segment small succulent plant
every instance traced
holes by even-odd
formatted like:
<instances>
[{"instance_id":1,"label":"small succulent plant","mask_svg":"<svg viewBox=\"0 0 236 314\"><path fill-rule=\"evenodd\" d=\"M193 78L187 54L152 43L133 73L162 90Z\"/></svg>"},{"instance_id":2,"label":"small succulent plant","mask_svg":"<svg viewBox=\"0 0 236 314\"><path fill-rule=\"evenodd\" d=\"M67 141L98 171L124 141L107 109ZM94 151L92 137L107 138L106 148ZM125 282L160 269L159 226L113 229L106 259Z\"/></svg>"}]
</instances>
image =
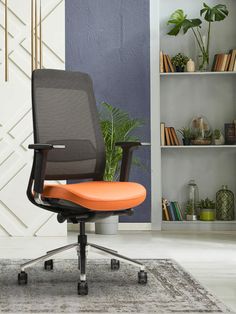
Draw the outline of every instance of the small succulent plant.
<instances>
[{"instance_id":1,"label":"small succulent plant","mask_svg":"<svg viewBox=\"0 0 236 314\"><path fill-rule=\"evenodd\" d=\"M219 140L221 136L221 131L219 129L215 129L213 133L214 139Z\"/></svg>"},{"instance_id":2,"label":"small succulent plant","mask_svg":"<svg viewBox=\"0 0 236 314\"><path fill-rule=\"evenodd\" d=\"M180 68L184 68L189 60L189 58L183 54L181 53L179 53L171 59L172 64L176 67Z\"/></svg>"},{"instance_id":3,"label":"small succulent plant","mask_svg":"<svg viewBox=\"0 0 236 314\"><path fill-rule=\"evenodd\" d=\"M209 199L210 198L206 198L205 200L203 199L199 202L198 207L201 209L215 209L215 203L214 201Z\"/></svg>"}]
</instances>

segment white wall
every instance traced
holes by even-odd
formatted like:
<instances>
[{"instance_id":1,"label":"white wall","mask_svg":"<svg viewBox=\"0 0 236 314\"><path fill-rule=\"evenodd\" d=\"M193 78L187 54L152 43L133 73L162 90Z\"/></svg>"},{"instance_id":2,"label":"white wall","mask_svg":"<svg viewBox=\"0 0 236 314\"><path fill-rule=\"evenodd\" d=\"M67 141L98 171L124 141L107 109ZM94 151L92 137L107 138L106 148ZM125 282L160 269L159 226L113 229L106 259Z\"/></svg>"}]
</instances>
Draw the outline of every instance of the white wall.
<instances>
[{"instance_id":1,"label":"white wall","mask_svg":"<svg viewBox=\"0 0 236 314\"><path fill-rule=\"evenodd\" d=\"M59 224L56 220L55 214L40 209L32 205L26 198L26 189L32 161L32 153L27 150L28 143L32 143L31 91L31 57L30 53L31 41L31 9L30 7L31 1L27 0L8 0L9 56L9 82L4 82L4 2L0 1L0 46L1 50L0 55L0 155L0 236L25 236L66 235L66 224ZM55 68L64 69L65 51L65 13L64 0L42 0L43 34L43 65L47 68Z\"/></svg>"}]
</instances>

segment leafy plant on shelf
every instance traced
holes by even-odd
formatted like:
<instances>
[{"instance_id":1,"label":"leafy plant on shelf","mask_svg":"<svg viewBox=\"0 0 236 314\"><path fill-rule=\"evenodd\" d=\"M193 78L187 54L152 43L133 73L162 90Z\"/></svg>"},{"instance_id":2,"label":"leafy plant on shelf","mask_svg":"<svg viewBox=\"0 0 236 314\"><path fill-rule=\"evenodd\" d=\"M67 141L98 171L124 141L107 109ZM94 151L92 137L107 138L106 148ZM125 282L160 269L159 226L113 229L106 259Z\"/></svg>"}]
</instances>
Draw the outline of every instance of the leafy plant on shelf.
<instances>
[{"instance_id":1,"label":"leafy plant on shelf","mask_svg":"<svg viewBox=\"0 0 236 314\"><path fill-rule=\"evenodd\" d=\"M185 215L193 215L195 214L195 210L193 202L189 201L188 201L186 205Z\"/></svg>"},{"instance_id":2,"label":"leafy plant on shelf","mask_svg":"<svg viewBox=\"0 0 236 314\"><path fill-rule=\"evenodd\" d=\"M203 199L199 202L198 207L201 209L215 209L215 203L214 201L209 199L210 198L206 198L205 200Z\"/></svg>"},{"instance_id":3,"label":"leafy plant on shelf","mask_svg":"<svg viewBox=\"0 0 236 314\"><path fill-rule=\"evenodd\" d=\"M106 153L106 164L105 169L104 180L109 181L113 181L117 179L119 174L120 166L120 162L122 158L122 148L115 146L115 143L125 141L139 141L138 137L133 135L133 131L134 131L144 125L143 120L131 118L128 113L105 102L101 103L102 108L100 112L100 122L102 133L104 138ZM133 163L139 166L142 166L141 162L137 159L133 159Z\"/></svg>"},{"instance_id":4,"label":"leafy plant on shelf","mask_svg":"<svg viewBox=\"0 0 236 314\"><path fill-rule=\"evenodd\" d=\"M189 58L183 54L182 53L178 53L178 54L174 56L171 60L172 63L175 67L177 72L183 72L186 65L189 60Z\"/></svg>"},{"instance_id":5,"label":"leafy plant on shelf","mask_svg":"<svg viewBox=\"0 0 236 314\"><path fill-rule=\"evenodd\" d=\"M214 139L219 140L221 136L221 131L219 129L215 129L213 133L213 135Z\"/></svg>"},{"instance_id":6,"label":"leafy plant on shelf","mask_svg":"<svg viewBox=\"0 0 236 314\"><path fill-rule=\"evenodd\" d=\"M190 128L186 127L183 127L180 129L176 131L178 132L182 135L183 139L183 144L186 145L190 145L190 144L192 137L192 133Z\"/></svg>"},{"instance_id":7,"label":"leafy plant on shelf","mask_svg":"<svg viewBox=\"0 0 236 314\"><path fill-rule=\"evenodd\" d=\"M207 39L205 43L203 34L201 30L202 20L199 18L188 19L187 16L182 9L176 10L170 17L168 24L173 26L171 30L168 33L168 35L177 36L182 29L185 35L190 29L195 37L201 52L202 60L198 70L203 71L209 64L209 53L211 33L211 27L213 22L217 22L222 21L227 17L229 13L227 8L225 4L219 4L212 7L209 6L205 3L203 3L203 7L200 11L200 16L203 16L205 20L208 24Z\"/></svg>"}]
</instances>

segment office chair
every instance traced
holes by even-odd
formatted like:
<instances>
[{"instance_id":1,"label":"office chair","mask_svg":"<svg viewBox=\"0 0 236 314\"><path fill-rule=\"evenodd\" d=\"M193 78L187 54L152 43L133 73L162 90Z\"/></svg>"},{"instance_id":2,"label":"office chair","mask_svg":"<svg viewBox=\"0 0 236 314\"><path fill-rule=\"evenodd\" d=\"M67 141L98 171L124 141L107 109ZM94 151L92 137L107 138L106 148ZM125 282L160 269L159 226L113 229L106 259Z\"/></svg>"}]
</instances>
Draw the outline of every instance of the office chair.
<instances>
[{"instance_id":1,"label":"office chair","mask_svg":"<svg viewBox=\"0 0 236 314\"><path fill-rule=\"evenodd\" d=\"M138 283L147 284L147 274L143 264L121 255L111 249L87 242L87 237L85 233L85 223L108 217L112 215L131 215L133 212L132 208L142 203L146 197L146 190L142 185L128 181L131 164L132 152L143 143L129 142L116 143L122 148L123 152L119 182L104 182L103 178L106 160L104 142L100 128L98 115L93 90L92 82L88 74L48 69L48 70L35 70L32 75L32 104L34 139L34 144L29 145L29 149L34 149L33 165L27 190L28 199L35 205L43 209L57 213L58 223L69 222L80 225L80 233L78 237L78 242L49 251L45 255L25 263L21 265L21 271L18 275L18 284L27 284L28 278L26 268L44 260L44 270L53 270L52 256L72 248L77 249L80 273L80 279L78 283L78 295L88 295L88 285L86 279L86 256L87 248L92 248L111 257L111 270L118 270L121 260L139 268L138 277ZM50 184L43 182L46 180L80 180L80 183L70 184Z\"/></svg>"}]
</instances>

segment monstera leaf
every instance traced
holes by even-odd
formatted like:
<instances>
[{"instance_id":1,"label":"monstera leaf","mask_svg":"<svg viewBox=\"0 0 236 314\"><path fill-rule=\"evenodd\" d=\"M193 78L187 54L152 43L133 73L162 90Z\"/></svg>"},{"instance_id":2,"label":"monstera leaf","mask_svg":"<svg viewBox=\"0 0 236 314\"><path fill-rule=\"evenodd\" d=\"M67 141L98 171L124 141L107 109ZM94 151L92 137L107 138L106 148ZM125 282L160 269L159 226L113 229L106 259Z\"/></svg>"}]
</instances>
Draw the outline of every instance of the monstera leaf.
<instances>
[{"instance_id":1,"label":"monstera leaf","mask_svg":"<svg viewBox=\"0 0 236 314\"><path fill-rule=\"evenodd\" d=\"M177 36L182 28L184 34L187 33L188 30L195 27L199 27L202 23L203 22L199 19L187 19L187 15L183 13L185 12L184 11L180 9L178 9L171 15L170 19L167 24L170 25L172 25L173 23L174 27L168 32L168 36L169 35Z\"/></svg>"},{"instance_id":2,"label":"monstera leaf","mask_svg":"<svg viewBox=\"0 0 236 314\"><path fill-rule=\"evenodd\" d=\"M227 5L219 4L213 7L209 7L206 3L203 4L204 8L200 11L201 16L204 15L205 20L209 22L221 21L225 19L228 15L229 13L226 6Z\"/></svg>"}]
</instances>

